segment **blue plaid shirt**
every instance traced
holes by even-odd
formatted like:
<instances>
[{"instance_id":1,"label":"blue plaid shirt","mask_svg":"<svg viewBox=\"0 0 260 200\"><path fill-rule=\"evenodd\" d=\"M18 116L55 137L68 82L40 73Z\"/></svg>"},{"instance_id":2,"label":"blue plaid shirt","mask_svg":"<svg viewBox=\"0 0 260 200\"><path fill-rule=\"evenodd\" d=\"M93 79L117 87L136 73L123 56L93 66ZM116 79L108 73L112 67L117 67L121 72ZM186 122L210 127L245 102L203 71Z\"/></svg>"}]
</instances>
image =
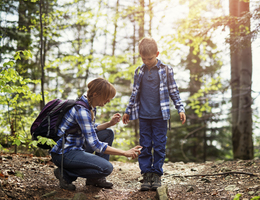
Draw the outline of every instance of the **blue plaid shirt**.
<instances>
[{"instance_id":1,"label":"blue plaid shirt","mask_svg":"<svg viewBox=\"0 0 260 200\"><path fill-rule=\"evenodd\" d=\"M92 122L91 116L90 107L88 103L88 101L84 95L80 98L89 106L88 109L81 105L77 105L70 109L65 115L59 127L58 132L58 136L62 136L65 133L65 131L70 129L78 125L79 125L81 131L79 131L75 133L69 134L65 138L64 153L68 152L71 150L79 150L83 151L83 145L86 140L95 152L103 153L106 149L108 144L104 142L99 141L99 140L96 133L97 129L96 128L98 124L95 124L95 117ZM57 141L57 144L50 151L58 154L62 154L62 137ZM94 113L94 117L96 114L96 108L93 109Z\"/></svg>"},{"instance_id":2,"label":"blue plaid shirt","mask_svg":"<svg viewBox=\"0 0 260 200\"><path fill-rule=\"evenodd\" d=\"M175 107L178 111L178 113L182 112L186 112L180 98L178 88L174 79L174 73L172 68L171 67L164 64L159 60L158 60L157 64L160 81L159 91L160 93L160 103L163 119L166 120L170 119L170 109L169 104L170 102L169 97L171 98L175 106ZM144 70L145 64L143 64L140 68L140 66L135 70L134 79L133 90L127 107L125 113L129 114L129 119L132 120L138 119L139 117L140 100L139 95L141 91L140 86L141 81L144 74ZM165 76L167 76L166 71L166 67L168 67L168 77Z\"/></svg>"}]
</instances>

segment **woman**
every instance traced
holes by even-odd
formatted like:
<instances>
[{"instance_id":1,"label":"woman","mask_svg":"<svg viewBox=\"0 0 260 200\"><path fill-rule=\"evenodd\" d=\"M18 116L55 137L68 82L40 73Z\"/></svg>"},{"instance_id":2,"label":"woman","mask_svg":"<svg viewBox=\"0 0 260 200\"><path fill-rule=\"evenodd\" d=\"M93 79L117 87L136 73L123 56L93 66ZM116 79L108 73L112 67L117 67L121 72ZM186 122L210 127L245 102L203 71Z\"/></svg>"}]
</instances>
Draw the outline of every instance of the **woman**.
<instances>
[{"instance_id":1,"label":"woman","mask_svg":"<svg viewBox=\"0 0 260 200\"><path fill-rule=\"evenodd\" d=\"M106 177L113 171L113 167L109 160L109 155L123 155L121 156L136 158L140 153L141 146L137 146L127 151L125 151L111 147L114 138L114 134L112 130L108 128L116 124L120 121L121 115L118 113L113 115L112 119L108 122L99 125L95 123L96 107L99 106L103 107L107 103L115 96L116 91L113 85L103 78L96 78L88 84L87 96L83 95L80 100L86 103L86 107L82 105L77 105L70 109L65 115L59 127L58 134L60 136L66 135L58 140L56 145L51 149L51 154L54 164L59 167L53 171L57 179L59 179L61 188L70 190L74 190L77 188L71 183L79 177L87 178L86 185L94 185L100 187L110 188L114 185L106 181ZM82 132L65 135L65 131L79 125ZM63 138L65 139L64 146L63 145ZM96 154L92 154L95 150Z\"/></svg>"}]
</instances>

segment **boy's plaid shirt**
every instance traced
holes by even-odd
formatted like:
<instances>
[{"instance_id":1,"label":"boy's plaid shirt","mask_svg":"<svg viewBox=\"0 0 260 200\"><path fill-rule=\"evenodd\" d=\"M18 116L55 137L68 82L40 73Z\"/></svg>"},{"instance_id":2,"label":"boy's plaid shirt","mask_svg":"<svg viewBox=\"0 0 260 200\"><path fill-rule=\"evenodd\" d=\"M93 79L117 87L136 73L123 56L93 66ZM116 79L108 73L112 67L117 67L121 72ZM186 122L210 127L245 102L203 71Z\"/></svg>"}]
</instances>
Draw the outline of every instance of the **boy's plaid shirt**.
<instances>
[{"instance_id":1,"label":"boy's plaid shirt","mask_svg":"<svg viewBox=\"0 0 260 200\"><path fill-rule=\"evenodd\" d=\"M157 64L160 81L159 91L160 93L160 103L163 119L166 120L170 119L170 108L169 104L170 102L169 97L171 98L175 106L175 107L178 111L178 113L182 112L186 112L180 98L178 88L174 79L174 75L173 70L172 68L164 64L159 60L158 60ZM140 68L140 66L135 70L134 79L133 90L127 107L125 113L129 114L130 118L130 120L134 120L139 118L140 99L139 97L140 89L140 85L142 78L144 74L144 70L145 64L143 64ZM168 76L167 78L166 67L168 67Z\"/></svg>"}]
</instances>

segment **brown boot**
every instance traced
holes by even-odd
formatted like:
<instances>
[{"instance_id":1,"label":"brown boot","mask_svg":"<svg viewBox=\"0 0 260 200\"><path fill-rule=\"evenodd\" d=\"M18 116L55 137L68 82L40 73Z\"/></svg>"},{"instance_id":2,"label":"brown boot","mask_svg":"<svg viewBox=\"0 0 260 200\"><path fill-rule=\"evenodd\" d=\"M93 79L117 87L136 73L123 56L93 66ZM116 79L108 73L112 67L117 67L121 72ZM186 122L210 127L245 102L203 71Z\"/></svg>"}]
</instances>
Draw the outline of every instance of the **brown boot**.
<instances>
[{"instance_id":1,"label":"brown boot","mask_svg":"<svg viewBox=\"0 0 260 200\"><path fill-rule=\"evenodd\" d=\"M152 173L144 173L143 176L143 182L141 186L141 191L146 191L150 189L151 187L151 177Z\"/></svg>"},{"instance_id":2,"label":"brown boot","mask_svg":"<svg viewBox=\"0 0 260 200\"><path fill-rule=\"evenodd\" d=\"M113 187L113 184L109 182L107 182L105 177L103 178L96 179L92 179L88 178L86 181L86 185L93 185L97 187L108 188L109 188L109 189Z\"/></svg>"},{"instance_id":3,"label":"brown boot","mask_svg":"<svg viewBox=\"0 0 260 200\"><path fill-rule=\"evenodd\" d=\"M154 173L152 175L152 180L153 180L151 188L151 190L155 190L159 187L161 186L161 178L158 174Z\"/></svg>"},{"instance_id":4,"label":"brown boot","mask_svg":"<svg viewBox=\"0 0 260 200\"><path fill-rule=\"evenodd\" d=\"M60 187L67 190L75 190L76 188L76 186L71 183L67 183L61 175L60 168L56 168L54 171L54 174L56 178L60 181Z\"/></svg>"}]
</instances>

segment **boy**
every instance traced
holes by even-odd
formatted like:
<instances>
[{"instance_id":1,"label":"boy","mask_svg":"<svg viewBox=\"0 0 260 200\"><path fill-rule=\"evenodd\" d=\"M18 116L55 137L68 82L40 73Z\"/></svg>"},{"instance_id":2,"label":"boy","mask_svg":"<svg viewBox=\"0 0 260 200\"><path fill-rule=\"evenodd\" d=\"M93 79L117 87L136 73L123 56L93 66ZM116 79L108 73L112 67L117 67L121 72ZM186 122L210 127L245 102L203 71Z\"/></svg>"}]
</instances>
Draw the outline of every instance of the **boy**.
<instances>
[{"instance_id":1,"label":"boy","mask_svg":"<svg viewBox=\"0 0 260 200\"><path fill-rule=\"evenodd\" d=\"M167 126L167 120L170 119L169 96L174 103L175 107L178 111L183 125L186 121L186 117L184 107L179 96L179 91L174 79L174 74L172 68L164 64L159 60L157 58L159 54L157 44L153 38L145 37L139 42L139 53L143 61L143 65L135 70L133 90L130 100L123 117L123 123L126 124L131 120L139 119L140 145L143 147L138 159L141 172L143 176L143 182L141 186L141 190L155 190L161 186L161 176L163 175L163 171L162 167L164 163L165 157ZM154 152L152 156L152 148Z\"/></svg>"}]
</instances>

